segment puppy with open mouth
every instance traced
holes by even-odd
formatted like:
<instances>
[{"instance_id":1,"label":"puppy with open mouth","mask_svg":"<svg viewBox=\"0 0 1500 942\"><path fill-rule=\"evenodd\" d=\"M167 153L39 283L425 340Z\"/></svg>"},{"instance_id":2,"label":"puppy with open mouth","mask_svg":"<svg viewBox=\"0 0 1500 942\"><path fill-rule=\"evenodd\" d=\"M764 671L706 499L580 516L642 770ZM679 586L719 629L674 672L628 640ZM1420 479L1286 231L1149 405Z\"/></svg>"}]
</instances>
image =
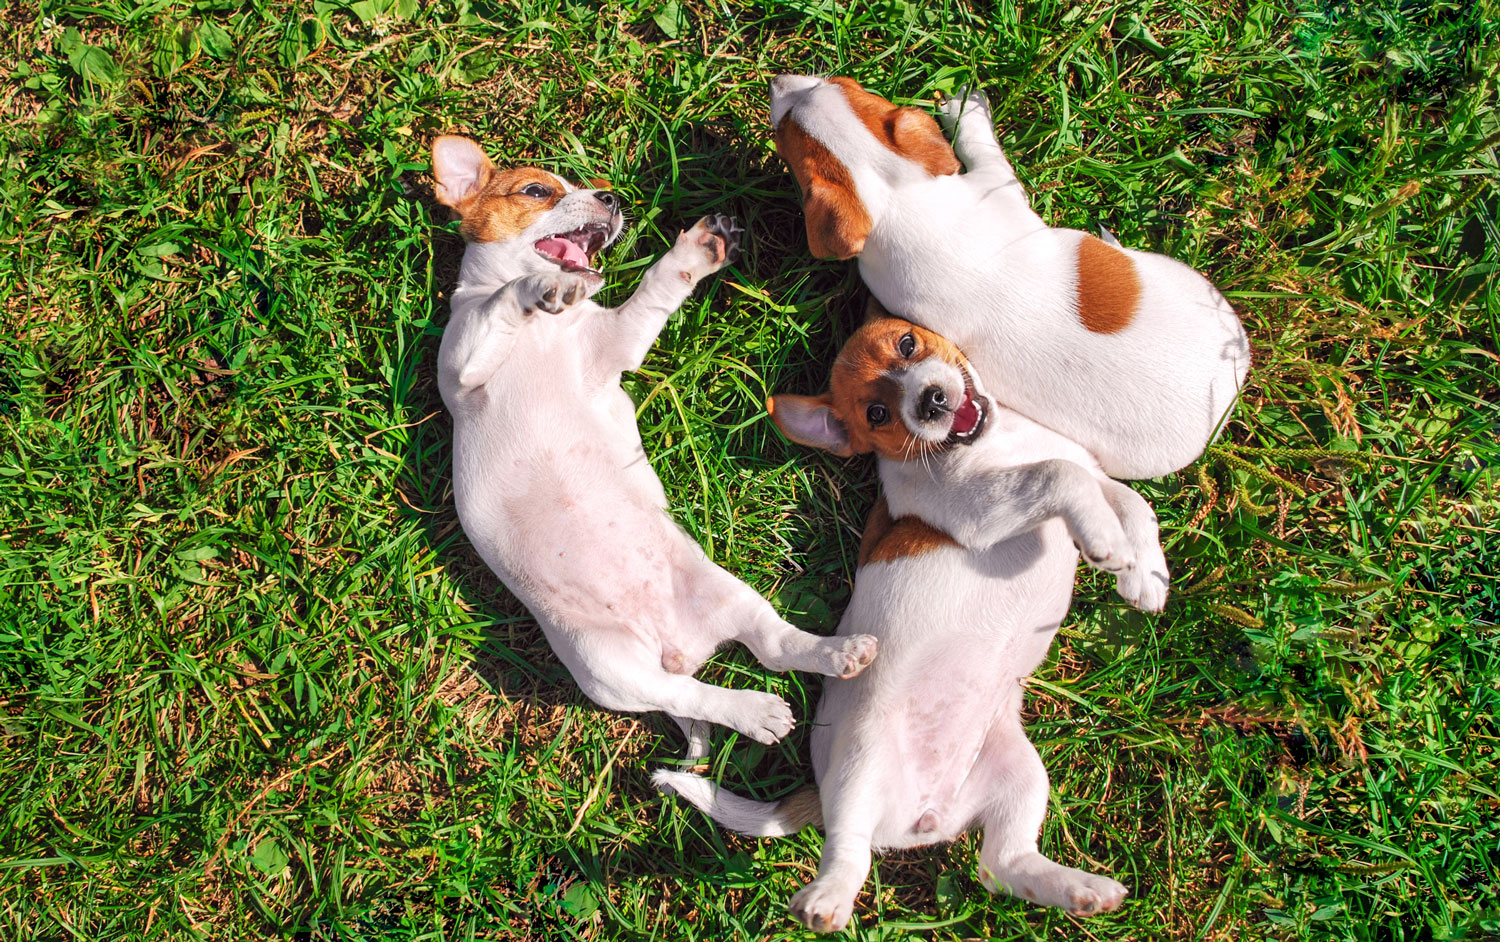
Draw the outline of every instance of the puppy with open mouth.
<instances>
[{"instance_id":1,"label":"puppy with open mouth","mask_svg":"<svg viewBox=\"0 0 1500 942\"><path fill-rule=\"evenodd\" d=\"M976 824L984 828L980 875L984 885L1083 916L1116 908L1128 891L1114 880L1061 865L1038 853L1037 839L1048 799L1048 775L1021 726L1022 680L1042 662L1069 605L1080 548L1089 565L1116 574L1118 592L1137 608L1158 612L1165 603L1168 581L1154 512L1132 489L1109 479L1083 447L990 399L968 360L947 340L910 322L878 312L849 339L834 365L829 393L816 397L777 394L767 406L787 438L841 455L875 452L884 491L864 529L853 593L838 632L877 637L881 655L859 678L827 681L810 741L819 797L799 793L780 803L750 802L690 773L659 771L653 779L734 831L776 837L821 820L827 832L817 877L791 900L792 913L812 930L831 931L845 927L870 866L872 849L903 849L952 840Z\"/></svg>"},{"instance_id":2,"label":"puppy with open mouth","mask_svg":"<svg viewBox=\"0 0 1500 942\"><path fill-rule=\"evenodd\" d=\"M768 667L853 677L872 660L876 644L870 636L819 637L784 622L759 594L713 563L668 515L665 492L644 453L631 398L620 385L621 372L638 369L665 322L705 276L722 268L736 250L742 230L728 216L708 216L680 235L671 250L645 273L635 294L619 307L605 310L590 299L604 284L597 257L623 230L622 201L609 190L582 188L539 168L496 170L477 143L446 135L432 144L437 199L459 214L466 248L439 354L438 385L454 423L453 490L463 530L489 566L535 617L556 654L590 698L606 708L629 712L662 710L672 715L688 735L692 757L706 754L706 722L728 726L762 743L776 742L794 726L787 703L770 693L722 688L696 681L692 674L720 645L740 640Z\"/></svg>"}]
</instances>

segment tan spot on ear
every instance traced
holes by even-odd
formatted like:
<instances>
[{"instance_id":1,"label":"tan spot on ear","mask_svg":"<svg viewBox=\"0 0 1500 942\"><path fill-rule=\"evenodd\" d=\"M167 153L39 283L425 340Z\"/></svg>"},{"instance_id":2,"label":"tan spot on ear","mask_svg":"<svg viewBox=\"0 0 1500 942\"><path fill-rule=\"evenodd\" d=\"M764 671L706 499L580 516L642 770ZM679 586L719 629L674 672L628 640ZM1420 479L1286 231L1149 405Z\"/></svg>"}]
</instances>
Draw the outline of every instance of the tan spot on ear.
<instances>
[{"instance_id":1,"label":"tan spot on ear","mask_svg":"<svg viewBox=\"0 0 1500 942\"><path fill-rule=\"evenodd\" d=\"M790 167L802 190L809 248L816 257L846 259L859 254L872 227L872 220L856 193L853 181L846 167L823 145L812 137L787 114L777 126L775 135L777 151Z\"/></svg>"},{"instance_id":2,"label":"tan spot on ear","mask_svg":"<svg viewBox=\"0 0 1500 942\"><path fill-rule=\"evenodd\" d=\"M879 301L873 294L868 296L864 311L864 322L867 323L884 318L888 318L893 316Z\"/></svg>"},{"instance_id":3,"label":"tan spot on ear","mask_svg":"<svg viewBox=\"0 0 1500 942\"><path fill-rule=\"evenodd\" d=\"M960 164L935 119L923 109L897 106L880 96L863 89L857 82L846 77L836 77L829 80L841 88L853 111L874 137L892 151L916 163L933 176L950 175L959 172Z\"/></svg>"},{"instance_id":4,"label":"tan spot on ear","mask_svg":"<svg viewBox=\"0 0 1500 942\"><path fill-rule=\"evenodd\" d=\"M1134 263L1125 253L1093 236L1085 236L1079 244L1077 300L1080 320L1088 330L1098 333L1113 333L1122 330L1131 323L1138 306L1141 290Z\"/></svg>"},{"instance_id":5,"label":"tan spot on ear","mask_svg":"<svg viewBox=\"0 0 1500 942\"><path fill-rule=\"evenodd\" d=\"M891 517L886 499L882 496L877 501L867 521L858 554L858 569L870 564L920 555L950 546L960 546L953 538L915 517L903 517L895 520Z\"/></svg>"},{"instance_id":6,"label":"tan spot on ear","mask_svg":"<svg viewBox=\"0 0 1500 942\"><path fill-rule=\"evenodd\" d=\"M455 206L462 219L460 232L468 242L503 242L514 238L527 229L540 216L554 207L567 192L567 183L550 172L536 168L517 168L493 173L479 192ZM547 189L547 196L541 197L522 192L533 183Z\"/></svg>"},{"instance_id":7,"label":"tan spot on ear","mask_svg":"<svg viewBox=\"0 0 1500 942\"><path fill-rule=\"evenodd\" d=\"M612 186L609 181L602 178L591 178L588 182L593 189L612 189Z\"/></svg>"}]
</instances>

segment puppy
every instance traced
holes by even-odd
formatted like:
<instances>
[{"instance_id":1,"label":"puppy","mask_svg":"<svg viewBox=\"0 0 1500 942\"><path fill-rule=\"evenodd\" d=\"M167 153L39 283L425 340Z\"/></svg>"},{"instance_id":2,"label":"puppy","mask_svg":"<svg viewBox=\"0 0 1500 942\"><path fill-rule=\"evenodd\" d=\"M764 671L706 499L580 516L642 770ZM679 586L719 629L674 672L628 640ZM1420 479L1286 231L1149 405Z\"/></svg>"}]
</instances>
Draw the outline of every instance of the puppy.
<instances>
[{"instance_id":1,"label":"puppy","mask_svg":"<svg viewBox=\"0 0 1500 942\"><path fill-rule=\"evenodd\" d=\"M782 75L771 81L771 114L778 150L802 186L808 242L815 255L843 259L858 255L861 278L884 307L943 335L959 346L992 382L999 401L1087 448L1113 478L1150 478L1178 470L1196 459L1219 430L1243 383L1249 364L1248 342L1235 312L1213 285L1189 267L1166 256L1131 250L1075 230L1048 228L1034 211L994 135L987 99L977 90L941 103L941 116L954 135L951 150L934 119L919 109L897 107L848 79Z\"/></svg>"},{"instance_id":2,"label":"puppy","mask_svg":"<svg viewBox=\"0 0 1500 942\"><path fill-rule=\"evenodd\" d=\"M796 795L778 804L749 801L688 773L658 771L653 781L732 829L758 836L784 835L821 820L827 832L817 877L791 900L792 913L812 930L832 931L846 926L875 849L904 849L955 839L976 824L984 828L980 877L985 885L1081 916L1115 909L1128 891L1114 880L1060 865L1038 853L1037 840L1048 798L1048 775L1021 726L1022 680L1041 663L1068 608L1080 546L1089 564L1116 574L1119 593L1140 609L1159 611L1166 600L1167 576L1154 513L1135 491L1106 477L1083 447L988 398L976 369L944 338L904 320L877 316L852 335L833 368L830 392L820 397L776 395L767 407L787 438L841 455L875 452L884 491L865 528L853 593L838 632L879 638L880 657L858 679L827 682L810 743L821 803Z\"/></svg>"},{"instance_id":3,"label":"puppy","mask_svg":"<svg viewBox=\"0 0 1500 942\"><path fill-rule=\"evenodd\" d=\"M693 757L706 753L706 722L727 726L762 743L773 743L794 727L791 712L782 699L767 693L719 688L694 680L692 674L723 642L741 640L767 667L853 677L871 660L876 644L868 636L827 638L800 631L777 616L765 599L712 562L668 515L666 495L643 450L632 401L619 382L621 371L637 369L665 323L703 277L720 269L735 250L742 230L727 216L706 217L680 235L672 249L646 273L636 293L619 308L604 309L589 299L604 284L595 259L623 228L620 198L606 190L581 188L539 168L496 170L474 141L445 135L432 144L437 200L457 211L467 245L439 355L438 387L454 423L453 489L463 530L489 566L534 615L555 652L593 702L618 711L666 710L685 729Z\"/></svg>"}]
</instances>

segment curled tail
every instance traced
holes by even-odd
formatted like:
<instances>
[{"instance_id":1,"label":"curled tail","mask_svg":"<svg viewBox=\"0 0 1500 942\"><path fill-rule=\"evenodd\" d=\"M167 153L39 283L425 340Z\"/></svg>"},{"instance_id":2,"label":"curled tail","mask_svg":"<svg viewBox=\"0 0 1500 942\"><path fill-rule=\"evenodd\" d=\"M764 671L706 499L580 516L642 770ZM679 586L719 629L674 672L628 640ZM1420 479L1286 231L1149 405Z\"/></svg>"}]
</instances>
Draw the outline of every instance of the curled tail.
<instances>
[{"instance_id":1,"label":"curled tail","mask_svg":"<svg viewBox=\"0 0 1500 942\"><path fill-rule=\"evenodd\" d=\"M663 793L677 795L724 827L749 836L774 837L792 835L807 824L822 824L822 810L817 790L811 786L804 787L778 802L761 802L739 796L698 775L661 769L652 775L653 784Z\"/></svg>"}]
</instances>

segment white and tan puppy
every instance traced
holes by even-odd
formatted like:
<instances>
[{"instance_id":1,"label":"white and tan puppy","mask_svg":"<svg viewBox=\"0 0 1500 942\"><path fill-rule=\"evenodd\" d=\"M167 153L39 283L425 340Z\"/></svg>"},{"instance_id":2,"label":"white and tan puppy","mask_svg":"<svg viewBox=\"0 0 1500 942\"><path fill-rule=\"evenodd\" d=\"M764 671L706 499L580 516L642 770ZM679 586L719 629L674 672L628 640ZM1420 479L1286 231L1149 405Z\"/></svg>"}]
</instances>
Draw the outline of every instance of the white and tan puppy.
<instances>
[{"instance_id":1,"label":"white and tan puppy","mask_svg":"<svg viewBox=\"0 0 1500 942\"><path fill-rule=\"evenodd\" d=\"M589 299L604 283L594 266L597 253L617 237L623 224L619 198L605 190L583 189L540 169L496 170L476 143L462 137L443 136L432 144L437 200L457 211L467 245L439 355L439 387L454 424L454 492L462 528L485 561L536 618L552 647L588 696L603 707L624 711L665 710L682 724L694 756L706 752L706 722L722 724L765 744L778 740L794 726L789 707L773 694L716 687L692 679L697 668L724 642L740 640L768 667L852 677L870 661L876 646L870 637L821 638L785 623L759 594L711 562L668 515L666 495L643 450L632 401L620 384L621 371L637 369L668 318L703 277L723 267L742 232L728 216L707 217L679 236L673 248L644 275L636 293L620 307L606 310Z\"/></svg>"},{"instance_id":2,"label":"white and tan puppy","mask_svg":"<svg viewBox=\"0 0 1500 942\"><path fill-rule=\"evenodd\" d=\"M1038 217L997 142L986 99L978 91L944 101L940 115L954 134L951 150L933 118L920 109L896 106L848 79L785 75L771 81L771 114L778 150L802 186L809 248L820 257L857 257L861 278L883 306L948 338L967 353L1001 402L1084 446L1113 478L1150 478L1178 470L1196 459L1219 430L1246 376L1250 353L1244 331L1232 308L1208 280L1186 265L1165 256L1123 248L1080 231L1050 228Z\"/></svg>"},{"instance_id":3,"label":"white and tan puppy","mask_svg":"<svg viewBox=\"0 0 1500 942\"><path fill-rule=\"evenodd\" d=\"M853 595L838 632L879 638L880 657L857 679L827 681L810 741L820 803L795 795L780 804L749 801L692 774L660 770L653 779L731 829L759 836L783 835L820 820L827 832L817 877L791 900L793 914L810 928L830 932L846 925L870 865L872 849L902 849L953 840L975 825L984 828L980 877L986 886L1080 915L1115 909L1128 891L1114 880L1063 866L1039 854L1037 840L1048 799L1048 775L1021 726L1022 680L1042 662L1069 605L1079 551L1096 567L1116 573L1119 593L1138 608L1159 611L1166 599L1167 574L1152 510L1133 490L1106 477L1081 446L988 399L974 370L951 343L903 319L875 317L850 338L833 369L830 392L820 397L777 395L767 406L788 438L840 454L876 452L884 491L864 531Z\"/></svg>"}]
</instances>

